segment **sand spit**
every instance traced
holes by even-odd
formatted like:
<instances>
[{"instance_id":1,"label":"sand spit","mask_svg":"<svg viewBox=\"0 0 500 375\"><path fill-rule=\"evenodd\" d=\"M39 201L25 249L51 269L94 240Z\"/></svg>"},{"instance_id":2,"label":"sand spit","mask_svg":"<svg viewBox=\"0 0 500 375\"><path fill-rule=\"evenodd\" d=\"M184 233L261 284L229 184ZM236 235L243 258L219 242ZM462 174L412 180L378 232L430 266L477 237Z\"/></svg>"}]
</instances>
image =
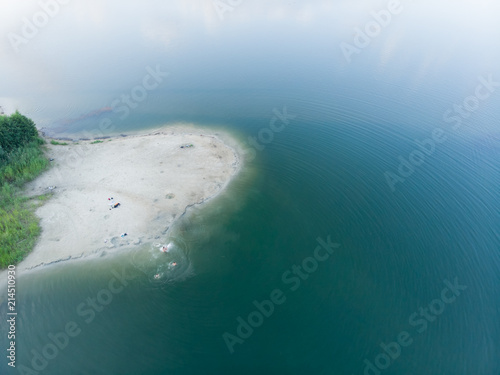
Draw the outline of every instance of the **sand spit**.
<instances>
[{"instance_id":1,"label":"sand spit","mask_svg":"<svg viewBox=\"0 0 500 375\"><path fill-rule=\"evenodd\" d=\"M41 219L42 233L33 252L17 267L20 271L65 260L79 258L111 251L118 251L122 248L165 239L165 234L175 219L184 214L189 206L202 203L221 192L240 167L238 154L214 135L175 132L164 130L152 134L105 139L100 143L85 141L65 146L48 144L48 156L54 160L52 168L27 186L25 194L35 196L50 192L54 195L35 212Z\"/></svg>"}]
</instances>

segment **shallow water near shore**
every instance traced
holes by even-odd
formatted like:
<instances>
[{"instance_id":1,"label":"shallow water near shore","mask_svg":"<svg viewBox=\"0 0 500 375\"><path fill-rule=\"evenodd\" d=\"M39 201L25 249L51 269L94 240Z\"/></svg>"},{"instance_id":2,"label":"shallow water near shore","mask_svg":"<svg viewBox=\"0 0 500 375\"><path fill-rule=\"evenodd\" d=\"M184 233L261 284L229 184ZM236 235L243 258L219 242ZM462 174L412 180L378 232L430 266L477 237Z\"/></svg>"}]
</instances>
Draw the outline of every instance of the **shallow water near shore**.
<instances>
[{"instance_id":1,"label":"shallow water near shore","mask_svg":"<svg viewBox=\"0 0 500 375\"><path fill-rule=\"evenodd\" d=\"M204 131L225 132L236 138L245 154L243 169L223 193L207 203L190 209L163 238L99 257L63 262L21 274L17 284L17 365L40 366L40 374L362 374L376 364L382 374L497 374L500 370L500 174L499 91L495 91L453 131L453 123L443 121L443 114L474 92L481 76L500 80L499 59L493 52L480 64L469 56L483 56L487 48L479 42L465 57L463 47L448 47L448 59L433 61L436 45L409 26L393 25L348 65L338 50L338 43L349 38L352 29L325 49L319 25L337 35L327 16L338 18L332 10L299 27L283 20L263 31L254 31L258 23L247 19L244 5L234 10L235 19L247 22L243 32L233 20L216 23L218 32L201 37L184 29L174 52L142 47L143 57L119 75L90 83L87 95L82 82L67 90L61 109L53 98L43 103L44 110L33 111L34 118L53 136L77 138L99 133L98 122L107 117L113 118L114 133L141 132L181 121ZM157 64L173 74L123 121L116 113L93 113L135 86L146 72L144 66ZM397 173L401 158L407 160L416 149L426 158L391 189L384 173ZM436 128L443 129L445 139L426 151L418 145L432 138ZM54 351L54 337L70 324L67 345ZM405 43L389 49L402 27L421 42L403 36ZM176 250L164 255L157 248L171 240ZM383 348L396 341L401 351L391 356ZM272 312L258 309L273 299ZM284 11L292 12L301 6L288 4ZM263 44L251 44L255 32ZM112 61L124 62L125 51ZM273 7L262 4L259 15ZM301 276L293 273L294 266L301 266ZM1 363L1 372L15 373ZM131 85L118 84L125 75ZM277 289L282 297L272 299ZM293 36L295 43L282 42Z\"/></svg>"}]
</instances>

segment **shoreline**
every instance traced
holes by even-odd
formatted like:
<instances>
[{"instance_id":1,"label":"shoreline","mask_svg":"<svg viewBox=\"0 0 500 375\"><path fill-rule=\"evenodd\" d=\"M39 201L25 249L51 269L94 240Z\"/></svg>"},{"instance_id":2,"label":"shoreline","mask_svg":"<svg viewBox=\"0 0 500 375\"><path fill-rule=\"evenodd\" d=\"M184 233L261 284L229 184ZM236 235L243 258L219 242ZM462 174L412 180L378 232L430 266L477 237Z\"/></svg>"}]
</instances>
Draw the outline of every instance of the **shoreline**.
<instances>
[{"instance_id":1,"label":"shoreline","mask_svg":"<svg viewBox=\"0 0 500 375\"><path fill-rule=\"evenodd\" d=\"M51 138L47 137L47 156L54 160L51 168L33 181L27 184L23 190L23 196L33 197L48 193L53 195L35 212L40 219L42 232L32 252L16 266L17 272L24 272L67 261L117 253L121 249L127 249L167 239L171 228L177 221L188 213L191 207L198 207L218 196L241 171L241 157L236 150L221 139L218 132L212 133L197 132L195 127L171 129L170 125L145 134L119 135L104 139L72 142L67 145L50 145ZM108 208L109 202L121 203L117 208ZM119 236L118 225L123 222L123 236ZM233 143L238 144L228 134L223 135ZM120 162L126 163L126 168L119 166ZM1 270L0 275L2 279L6 270ZM170 185L166 190L164 184Z\"/></svg>"}]
</instances>

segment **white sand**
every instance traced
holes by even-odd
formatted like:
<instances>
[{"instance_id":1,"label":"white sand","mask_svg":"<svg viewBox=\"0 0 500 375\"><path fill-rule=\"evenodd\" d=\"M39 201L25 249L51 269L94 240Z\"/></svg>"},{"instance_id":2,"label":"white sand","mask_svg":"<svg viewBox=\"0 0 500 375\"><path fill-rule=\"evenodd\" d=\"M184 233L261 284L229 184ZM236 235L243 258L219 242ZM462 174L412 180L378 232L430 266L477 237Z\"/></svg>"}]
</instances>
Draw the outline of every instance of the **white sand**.
<instances>
[{"instance_id":1,"label":"white sand","mask_svg":"<svg viewBox=\"0 0 500 375\"><path fill-rule=\"evenodd\" d=\"M53 196L35 212L41 219L42 233L34 250L17 268L23 270L67 259L72 259L112 250L118 251L125 246L135 246L147 242L160 242L164 240L166 231L175 219L180 217L190 205L202 203L220 192L239 169L239 158L235 151L213 135L174 133L166 130L149 135L121 137L95 144L86 141L67 146L49 145L49 157L54 159L52 168L27 186L26 194L36 196L53 190ZM118 208L110 209L108 197L121 204ZM194 144L193 148L179 148L186 144ZM49 191L48 186L57 186ZM121 233L128 233L124 238Z\"/></svg>"}]
</instances>

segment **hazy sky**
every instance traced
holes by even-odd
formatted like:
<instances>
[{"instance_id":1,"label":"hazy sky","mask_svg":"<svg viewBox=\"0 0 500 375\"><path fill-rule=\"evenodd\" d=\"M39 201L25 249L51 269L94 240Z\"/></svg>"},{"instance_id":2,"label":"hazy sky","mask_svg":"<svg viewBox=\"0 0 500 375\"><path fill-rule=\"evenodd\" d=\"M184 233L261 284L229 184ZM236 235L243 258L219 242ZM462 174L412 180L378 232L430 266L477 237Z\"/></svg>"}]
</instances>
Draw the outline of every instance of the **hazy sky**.
<instances>
[{"instance_id":1,"label":"hazy sky","mask_svg":"<svg viewBox=\"0 0 500 375\"><path fill-rule=\"evenodd\" d=\"M373 13L387 9L390 1L336 1L312 0L305 2L252 0L236 1L224 11L221 5L230 1L193 0L133 2L129 1L65 0L54 9L54 0L30 1L0 0L0 105L9 110L20 107L32 112L45 106L54 106L53 100L64 100L81 95L89 100L89 95L116 91L134 84L147 66L160 63L168 69L178 72L170 87L197 89L239 87L252 76L256 86L265 85L268 76L282 78L283 85L293 75L306 84L318 84L325 76L341 74L346 71L369 72L389 72L395 78L411 75L414 85L430 76L459 69L470 72L471 82L480 74L498 70L500 55L500 25L500 2L492 0L401 1L401 9L360 54L353 55L352 62L348 65L340 47L342 42L353 44L356 28L364 29L373 19ZM27 29L30 34L26 35L26 19L35 25L36 31ZM43 10L42 4L52 4L48 11Z\"/></svg>"}]
</instances>

